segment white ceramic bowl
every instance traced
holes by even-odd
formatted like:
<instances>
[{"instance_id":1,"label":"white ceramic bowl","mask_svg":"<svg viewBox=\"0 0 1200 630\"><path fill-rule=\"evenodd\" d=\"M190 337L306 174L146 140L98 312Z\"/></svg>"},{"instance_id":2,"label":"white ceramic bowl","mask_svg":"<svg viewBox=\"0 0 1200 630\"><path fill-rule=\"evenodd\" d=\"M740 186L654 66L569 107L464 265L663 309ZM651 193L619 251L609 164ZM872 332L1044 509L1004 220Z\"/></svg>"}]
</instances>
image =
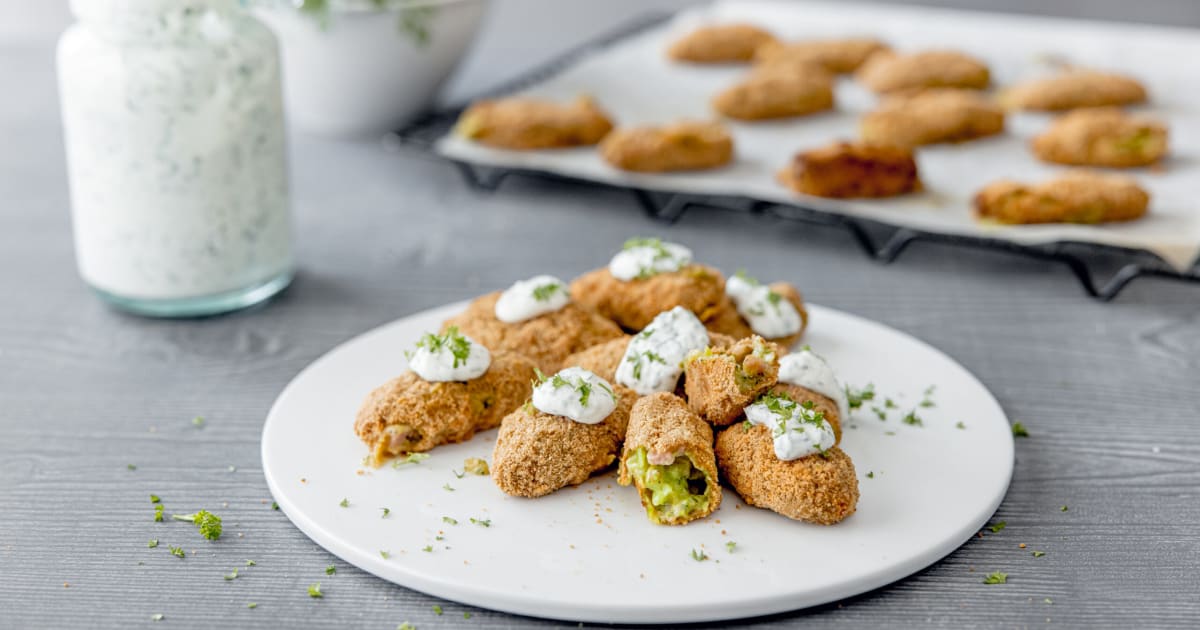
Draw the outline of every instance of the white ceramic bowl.
<instances>
[{"instance_id":1,"label":"white ceramic bowl","mask_svg":"<svg viewBox=\"0 0 1200 630\"><path fill-rule=\"evenodd\" d=\"M431 105L440 88L471 45L486 9L486 0L430 0L405 3L402 7L376 8L369 2L350 0L330 0L331 9L324 18L286 6L259 6L255 14L273 29L279 38L284 70L284 90L289 120L304 131L325 135L352 137L391 131Z\"/></svg>"}]
</instances>

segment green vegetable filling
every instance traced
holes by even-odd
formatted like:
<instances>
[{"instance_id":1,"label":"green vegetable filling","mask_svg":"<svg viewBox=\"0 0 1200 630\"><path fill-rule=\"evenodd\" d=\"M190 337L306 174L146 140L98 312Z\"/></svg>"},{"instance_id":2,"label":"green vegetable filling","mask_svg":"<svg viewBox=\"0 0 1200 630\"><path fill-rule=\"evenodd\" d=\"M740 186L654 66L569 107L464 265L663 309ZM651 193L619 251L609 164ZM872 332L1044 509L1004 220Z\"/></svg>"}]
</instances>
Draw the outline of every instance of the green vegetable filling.
<instances>
[{"instance_id":1,"label":"green vegetable filling","mask_svg":"<svg viewBox=\"0 0 1200 630\"><path fill-rule=\"evenodd\" d=\"M685 455L677 457L670 465L654 465L648 463L645 447L639 447L626 461L627 469L639 483L649 517L655 523L672 522L683 519L694 513L706 510L709 504L708 483L705 473L693 466L690 458Z\"/></svg>"}]
</instances>

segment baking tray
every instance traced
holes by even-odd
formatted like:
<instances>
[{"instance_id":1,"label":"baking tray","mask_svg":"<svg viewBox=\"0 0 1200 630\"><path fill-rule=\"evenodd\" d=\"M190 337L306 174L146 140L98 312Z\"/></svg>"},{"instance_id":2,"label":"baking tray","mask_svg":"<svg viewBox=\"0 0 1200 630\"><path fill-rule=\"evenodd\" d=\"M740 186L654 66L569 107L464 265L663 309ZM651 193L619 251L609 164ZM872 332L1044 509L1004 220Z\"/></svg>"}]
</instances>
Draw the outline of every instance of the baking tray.
<instances>
[{"instance_id":1,"label":"baking tray","mask_svg":"<svg viewBox=\"0 0 1200 630\"><path fill-rule=\"evenodd\" d=\"M484 191L495 191L510 175L526 176L601 185L628 190L649 216L665 222L676 222L693 208L716 208L847 230L865 254L882 263L893 262L914 243L938 243L957 247L993 250L1061 264L1071 271L1087 295L1103 301L1111 300L1136 278L1153 277L1200 284L1200 259L1172 265L1156 254L1141 248L1067 239L1038 243L1020 243L1006 238L955 233L899 225L874 217L859 216L826 207L817 207L801 199L766 199L736 194L730 195L674 190L652 176L639 178L637 182L613 182L549 169L446 156L437 145L446 136L464 107L453 107L425 115L395 133L402 143L438 152L456 166L471 187ZM606 34L553 59L478 97L493 97L532 90L597 55L636 38L668 27L673 15L658 13L641 16ZM852 5L860 10L871 5Z\"/></svg>"}]
</instances>

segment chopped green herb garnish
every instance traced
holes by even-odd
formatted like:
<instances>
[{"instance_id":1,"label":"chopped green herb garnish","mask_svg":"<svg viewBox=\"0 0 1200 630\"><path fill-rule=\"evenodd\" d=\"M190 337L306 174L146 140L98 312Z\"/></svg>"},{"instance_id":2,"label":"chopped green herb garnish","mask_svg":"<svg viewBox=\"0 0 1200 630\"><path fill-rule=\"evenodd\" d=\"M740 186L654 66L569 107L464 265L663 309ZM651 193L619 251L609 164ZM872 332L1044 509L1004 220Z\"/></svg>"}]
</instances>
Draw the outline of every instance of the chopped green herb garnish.
<instances>
[{"instance_id":1,"label":"chopped green herb garnish","mask_svg":"<svg viewBox=\"0 0 1200 630\"><path fill-rule=\"evenodd\" d=\"M386 560L391 558L390 557L390 551L384 550L380 550L379 553L382 558Z\"/></svg>"},{"instance_id":2,"label":"chopped green herb garnish","mask_svg":"<svg viewBox=\"0 0 1200 630\"><path fill-rule=\"evenodd\" d=\"M1006 521L1000 521L992 525L988 528L994 533L997 533L1002 530L1006 527Z\"/></svg>"},{"instance_id":3,"label":"chopped green herb garnish","mask_svg":"<svg viewBox=\"0 0 1200 630\"><path fill-rule=\"evenodd\" d=\"M873 479L874 477L874 473L873 471L869 471L866 476L868 478Z\"/></svg>"},{"instance_id":4,"label":"chopped green herb garnish","mask_svg":"<svg viewBox=\"0 0 1200 630\"><path fill-rule=\"evenodd\" d=\"M271 509L277 511L281 510L277 502L272 501L271 505Z\"/></svg>"},{"instance_id":5,"label":"chopped green herb garnish","mask_svg":"<svg viewBox=\"0 0 1200 630\"><path fill-rule=\"evenodd\" d=\"M923 422L921 418L917 415L915 409L914 409L901 418L901 422L913 426L923 426Z\"/></svg>"},{"instance_id":6,"label":"chopped green herb garnish","mask_svg":"<svg viewBox=\"0 0 1200 630\"><path fill-rule=\"evenodd\" d=\"M1063 505L1061 508L1062 513L1063 512L1067 512L1068 511L1068 507L1067 505Z\"/></svg>"},{"instance_id":7,"label":"chopped green herb garnish","mask_svg":"<svg viewBox=\"0 0 1200 630\"><path fill-rule=\"evenodd\" d=\"M1025 426L1020 422L1014 422L1012 426L1012 433L1014 437L1029 437L1029 434Z\"/></svg>"},{"instance_id":8,"label":"chopped green herb garnish","mask_svg":"<svg viewBox=\"0 0 1200 630\"><path fill-rule=\"evenodd\" d=\"M1043 600L1045 604L1053 604L1053 602L1051 598L1048 597Z\"/></svg>"},{"instance_id":9,"label":"chopped green herb garnish","mask_svg":"<svg viewBox=\"0 0 1200 630\"><path fill-rule=\"evenodd\" d=\"M455 488L454 488L447 483L443 485L443 489L446 491L450 491L451 492L455 491Z\"/></svg>"},{"instance_id":10,"label":"chopped green herb garnish","mask_svg":"<svg viewBox=\"0 0 1200 630\"><path fill-rule=\"evenodd\" d=\"M154 621L160 621L164 619L165 618L164 614L160 613L156 613L151 616L151 620Z\"/></svg>"},{"instance_id":11,"label":"chopped green herb garnish","mask_svg":"<svg viewBox=\"0 0 1200 630\"><path fill-rule=\"evenodd\" d=\"M153 504L161 503L160 502L160 498L158 495L150 494L150 499Z\"/></svg>"},{"instance_id":12,"label":"chopped green herb garnish","mask_svg":"<svg viewBox=\"0 0 1200 630\"><path fill-rule=\"evenodd\" d=\"M322 598L324 594L321 590L321 583L320 582L309 585L307 589L308 596L311 598Z\"/></svg>"},{"instance_id":13,"label":"chopped green herb garnish","mask_svg":"<svg viewBox=\"0 0 1200 630\"><path fill-rule=\"evenodd\" d=\"M397 630L416 630L416 626L415 628L410 622L406 621L397 626Z\"/></svg>"},{"instance_id":14,"label":"chopped green herb garnish","mask_svg":"<svg viewBox=\"0 0 1200 630\"><path fill-rule=\"evenodd\" d=\"M433 549L431 545L427 545L421 549L424 552L432 552Z\"/></svg>"},{"instance_id":15,"label":"chopped green herb garnish","mask_svg":"<svg viewBox=\"0 0 1200 630\"><path fill-rule=\"evenodd\" d=\"M148 548L156 548L159 544L159 540L157 539L150 539L148 542Z\"/></svg>"},{"instance_id":16,"label":"chopped green herb garnish","mask_svg":"<svg viewBox=\"0 0 1200 630\"><path fill-rule=\"evenodd\" d=\"M245 561L245 566L249 567L254 566L257 564L254 560L249 560L249 559Z\"/></svg>"},{"instance_id":17,"label":"chopped green herb garnish","mask_svg":"<svg viewBox=\"0 0 1200 630\"><path fill-rule=\"evenodd\" d=\"M709 559L708 555L702 550L692 549L690 554L692 558L696 561L704 561Z\"/></svg>"},{"instance_id":18,"label":"chopped green herb garnish","mask_svg":"<svg viewBox=\"0 0 1200 630\"><path fill-rule=\"evenodd\" d=\"M984 584L1005 584L1007 581L1008 574L998 571L996 571L986 576L983 581Z\"/></svg>"},{"instance_id":19,"label":"chopped green herb garnish","mask_svg":"<svg viewBox=\"0 0 1200 630\"><path fill-rule=\"evenodd\" d=\"M169 550L171 554L179 558L185 558L185 553L181 547L175 546L170 546Z\"/></svg>"},{"instance_id":20,"label":"chopped green herb garnish","mask_svg":"<svg viewBox=\"0 0 1200 630\"><path fill-rule=\"evenodd\" d=\"M1035 550L1030 553L1034 557L1042 557L1047 554L1043 551L1037 550Z\"/></svg>"},{"instance_id":21,"label":"chopped green herb garnish","mask_svg":"<svg viewBox=\"0 0 1200 630\"><path fill-rule=\"evenodd\" d=\"M736 549L737 543L733 541L727 541L725 544L727 550L730 554Z\"/></svg>"},{"instance_id":22,"label":"chopped green herb garnish","mask_svg":"<svg viewBox=\"0 0 1200 630\"><path fill-rule=\"evenodd\" d=\"M254 602L249 602L246 607L249 609L253 609L257 608L258 604Z\"/></svg>"},{"instance_id":23,"label":"chopped green herb garnish","mask_svg":"<svg viewBox=\"0 0 1200 630\"><path fill-rule=\"evenodd\" d=\"M877 416L881 421L887 421L887 413L882 407L874 406L870 408Z\"/></svg>"},{"instance_id":24,"label":"chopped green herb garnish","mask_svg":"<svg viewBox=\"0 0 1200 630\"><path fill-rule=\"evenodd\" d=\"M236 579L238 576L238 570L236 567L232 572L223 576L225 580L230 581Z\"/></svg>"},{"instance_id":25,"label":"chopped green herb garnish","mask_svg":"<svg viewBox=\"0 0 1200 630\"><path fill-rule=\"evenodd\" d=\"M873 400L875 397L874 385L870 383L863 388L856 390L848 386L845 387L849 406L852 409L860 408L865 401Z\"/></svg>"},{"instance_id":26,"label":"chopped green herb garnish","mask_svg":"<svg viewBox=\"0 0 1200 630\"><path fill-rule=\"evenodd\" d=\"M416 347L426 349L432 354L439 354L443 351L449 351L453 357L452 367L457 368L465 364L471 354L471 341L461 334L457 326L449 326L443 335L427 333L417 342Z\"/></svg>"},{"instance_id":27,"label":"chopped green herb garnish","mask_svg":"<svg viewBox=\"0 0 1200 630\"><path fill-rule=\"evenodd\" d=\"M464 462L464 473L469 473L482 476L487 476L490 472L488 464L486 460L479 458L467 458Z\"/></svg>"},{"instance_id":28,"label":"chopped green herb garnish","mask_svg":"<svg viewBox=\"0 0 1200 630\"><path fill-rule=\"evenodd\" d=\"M339 503L340 507L345 508L349 507L350 503L348 499L349 498L343 498Z\"/></svg>"},{"instance_id":29,"label":"chopped green herb garnish","mask_svg":"<svg viewBox=\"0 0 1200 630\"><path fill-rule=\"evenodd\" d=\"M894 401L894 400L889 397L885 399L884 407L888 409L897 409L898 405Z\"/></svg>"},{"instance_id":30,"label":"chopped green herb garnish","mask_svg":"<svg viewBox=\"0 0 1200 630\"><path fill-rule=\"evenodd\" d=\"M447 516L443 516L442 521L451 525L457 525L458 521L455 519L451 517Z\"/></svg>"},{"instance_id":31,"label":"chopped green herb garnish","mask_svg":"<svg viewBox=\"0 0 1200 630\"><path fill-rule=\"evenodd\" d=\"M469 612L465 611L463 613L463 618L466 619L470 619L473 615Z\"/></svg>"},{"instance_id":32,"label":"chopped green herb garnish","mask_svg":"<svg viewBox=\"0 0 1200 630\"><path fill-rule=\"evenodd\" d=\"M336 574L336 567L333 563L325 568L325 571L326 575L332 575Z\"/></svg>"},{"instance_id":33,"label":"chopped green herb garnish","mask_svg":"<svg viewBox=\"0 0 1200 630\"><path fill-rule=\"evenodd\" d=\"M172 515L172 518L176 520L190 522L194 523L203 537L209 540L216 540L221 536L222 530L222 523L220 517L205 510L200 510L194 514L182 515Z\"/></svg>"},{"instance_id":34,"label":"chopped green herb garnish","mask_svg":"<svg viewBox=\"0 0 1200 630\"><path fill-rule=\"evenodd\" d=\"M198 428L202 428L205 424L205 419L201 416L197 416L192 419L192 425Z\"/></svg>"},{"instance_id":35,"label":"chopped green herb garnish","mask_svg":"<svg viewBox=\"0 0 1200 630\"><path fill-rule=\"evenodd\" d=\"M476 519L472 517L469 519L471 523L479 525L483 527L490 527L491 523L491 519Z\"/></svg>"},{"instance_id":36,"label":"chopped green herb garnish","mask_svg":"<svg viewBox=\"0 0 1200 630\"><path fill-rule=\"evenodd\" d=\"M127 464L127 469L131 471L136 471L138 467L134 464L130 463L131 464Z\"/></svg>"},{"instance_id":37,"label":"chopped green herb garnish","mask_svg":"<svg viewBox=\"0 0 1200 630\"><path fill-rule=\"evenodd\" d=\"M439 615L439 616L443 614L443 610L441 606L436 604L432 606L432 609L435 614L435 615Z\"/></svg>"},{"instance_id":38,"label":"chopped green herb garnish","mask_svg":"<svg viewBox=\"0 0 1200 630\"><path fill-rule=\"evenodd\" d=\"M409 464L416 464L426 460L431 456L426 453L410 453L405 457L394 460L392 464L393 468L398 468L401 466Z\"/></svg>"},{"instance_id":39,"label":"chopped green herb garnish","mask_svg":"<svg viewBox=\"0 0 1200 630\"><path fill-rule=\"evenodd\" d=\"M444 536L440 535L435 536L435 538L436 541L442 541L444 540Z\"/></svg>"},{"instance_id":40,"label":"chopped green herb garnish","mask_svg":"<svg viewBox=\"0 0 1200 630\"><path fill-rule=\"evenodd\" d=\"M552 282L533 288L532 295L535 300L540 302L549 300L549 299L555 292L563 289L564 288L562 284L556 282Z\"/></svg>"},{"instance_id":41,"label":"chopped green herb garnish","mask_svg":"<svg viewBox=\"0 0 1200 630\"><path fill-rule=\"evenodd\" d=\"M164 522L164 506L161 504L156 504L154 510L155 510L154 519L155 522Z\"/></svg>"},{"instance_id":42,"label":"chopped green herb garnish","mask_svg":"<svg viewBox=\"0 0 1200 630\"><path fill-rule=\"evenodd\" d=\"M965 429L966 425L961 421L960 421L955 424L956 428L961 429Z\"/></svg>"},{"instance_id":43,"label":"chopped green herb garnish","mask_svg":"<svg viewBox=\"0 0 1200 630\"><path fill-rule=\"evenodd\" d=\"M386 507L382 507L381 510L382 511L381 518L387 518L390 514L390 508Z\"/></svg>"}]
</instances>

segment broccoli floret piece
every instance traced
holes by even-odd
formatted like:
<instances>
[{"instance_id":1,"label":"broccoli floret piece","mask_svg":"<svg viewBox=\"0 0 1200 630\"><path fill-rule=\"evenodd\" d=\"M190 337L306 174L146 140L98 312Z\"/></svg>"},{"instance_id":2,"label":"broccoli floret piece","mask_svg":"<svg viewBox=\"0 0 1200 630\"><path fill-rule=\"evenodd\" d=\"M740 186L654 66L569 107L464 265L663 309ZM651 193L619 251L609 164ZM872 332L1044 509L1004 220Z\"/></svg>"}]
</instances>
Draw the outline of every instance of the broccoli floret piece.
<instances>
[{"instance_id":1,"label":"broccoli floret piece","mask_svg":"<svg viewBox=\"0 0 1200 630\"><path fill-rule=\"evenodd\" d=\"M220 517L206 510L200 510L194 514L182 515L172 515L173 519L181 521L191 522L195 524L199 530L202 536L209 540L215 540L219 538L222 532L222 525Z\"/></svg>"}]
</instances>

